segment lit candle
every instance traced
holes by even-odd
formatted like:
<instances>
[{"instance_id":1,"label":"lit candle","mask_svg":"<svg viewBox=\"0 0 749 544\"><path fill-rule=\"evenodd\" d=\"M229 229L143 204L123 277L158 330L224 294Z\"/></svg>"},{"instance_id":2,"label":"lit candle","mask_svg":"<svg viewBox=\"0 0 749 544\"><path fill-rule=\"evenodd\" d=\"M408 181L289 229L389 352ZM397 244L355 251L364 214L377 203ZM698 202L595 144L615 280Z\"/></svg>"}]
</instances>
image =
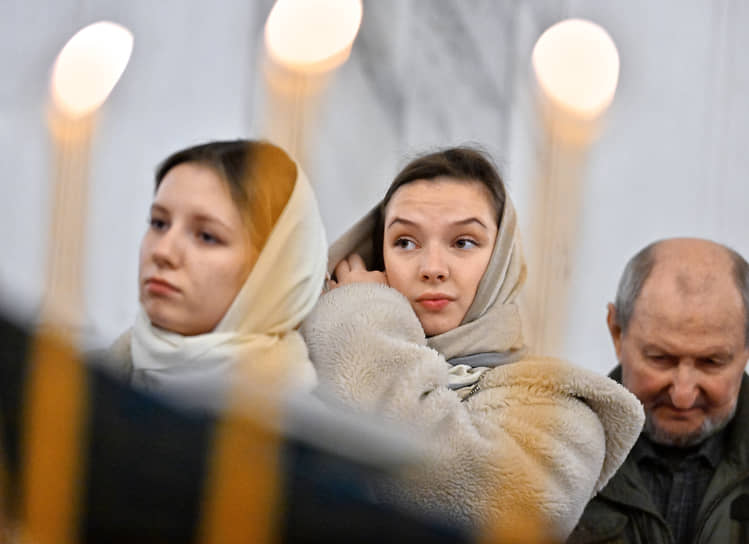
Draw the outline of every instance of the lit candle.
<instances>
[{"instance_id":1,"label":"lit candle","mask_svg":"<svg viewBox=\"0 0 749 544\"><path fill-rule=\"evenodd\" d=\"M50 86L51 102L49 110L49 126L54 147L53 184L45 292L41 320L44 325L53 325L56 330L74 343L82 321L83 309L81 285L85 236L85 218L87 214L87 180L89 165L89 155L96 112L109 95L124 71L132 52L133 40L132 34L122 26L109 22L97 22L80 30L68 41L59 54L53 66Z\"/></svg>"},{"instance_id":2,"label":"lit candle","mask_svg":"<svg viewBox=\"0 0 749 544\"><path fill-rule=\"evenodd\" d=\"M266 57L265 62L266 102L264 130L266 137L285 148L294 158L303 163L306 152L306 143L315 124L318 102L332 72L348 59L362 20L362 0L278 0L274 5L267 19L264 36Z\"/></svg>"},{"instance_id":3,"label":"lit candle","mask_svg":"<svg viewBox=\"0 0 749 544\"><path fill-rule=\"evenodd\" d=\"M277 506L282 477L279 467L281 437L268 430L283 427L282 395L270 395L259 398L248 395L245 385L249 383L264 383L263 391L277 391L278 361L271 359L238 365L226 403L227 408L222 415L212 448L206 496L198 531L200 543L270 542L280 539ZM347 59L361 19L361 0L278 0L271 11L265 27L265 136L288 151L297 161L303 164L305 135L309 130L315 102L321 92L326 75ZM274 165L255 165L254 171L272 170ZM253 416L249 419L236 416L249 411ZM257 161L273 160L267 155L259 155ZM272 182L272 177L261 178L255 182ZM253 421L263 421L262 430Z\"/></svg>"},{"instance_id":4,"label":"lit candle","mask_svg":"<svg viewBox=\"0 0 749 544\"><path fill-rule=\"evenodd\" d=\"M73 36L60 52L52 70L49 118L54 151L54 170L45 290L39 328L30 352L30 374L25 392L22 476L20 541L71 544L79 540L78 514L82 503L81 484L84 480L86 381L82 365L76 363L76 350L83 312L81 281L87 200L88 158L96 111L106 99L122 74L130 57L133 41L131 33L115 23L101 22L86 27Z\"/></svg>"},{"instance_id":5,"label":"lit candle","mask_svg":"<svg viewBox=\"0 0 749 544\"><path fill-rule=\"evenodd\" d=\"M599 132L602 118L613 100L619 76L619 57L614 42L604 29L590 21L571 19L555 24L544 32L533 49L532 63L538 87L539 137L537 142L538 170L532 184L533 197L527 215L531 217L528 253L528 284L525 290L526 314L531 349L538 354L561 355L564 348L566 326L570 320L568 298L576 254L579 220L582 211L585 171L589 149Z\"/></svg>"}]
</instances>

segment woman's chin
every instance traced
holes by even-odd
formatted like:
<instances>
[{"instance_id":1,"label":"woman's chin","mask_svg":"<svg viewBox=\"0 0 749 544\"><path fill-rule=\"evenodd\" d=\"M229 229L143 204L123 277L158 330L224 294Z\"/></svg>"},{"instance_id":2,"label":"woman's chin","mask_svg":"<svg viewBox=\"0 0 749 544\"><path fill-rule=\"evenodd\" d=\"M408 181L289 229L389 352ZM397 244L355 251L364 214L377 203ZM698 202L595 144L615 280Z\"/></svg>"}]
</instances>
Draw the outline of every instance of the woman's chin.
<instances>
[{"instance_id":1,"label":"woman's chin","mask_svg":"<svg viewBox=\"0 0 749 544\"><path fill-rule=\"evenodd\" d=\"M453 324L445 319L434 319L433 317L430 319L426 319L421 322L423 328L426 336L430 337L445 333L457 326L457 324Z\"/></svg>"},{"instance_id":2,"label":"woman's chin","mask_svg":"<svg viewBox=\"0 0 749 544\"><path fill-rule=\"evenodd\" d=\"M188 330L184 323L169 314L169 312L159 311L161 309L150 308L146 304L145 310L148 318L152 326L153 326L166 331L186 335L186 330Z\"/></svg>"},{"instance_id":3,"label":"woman's chin","mask_svg":"<svg viewBox=\"0 0 749 544\"><path fill-rule=\"evenodd\" d=\"M166 331L186 336L195 336L212 332L215 328L216 324L210 323L195 323L191 321L180 320L166 317L162 315L147 316L153 326Z\"/></svg>"}]
</instances>

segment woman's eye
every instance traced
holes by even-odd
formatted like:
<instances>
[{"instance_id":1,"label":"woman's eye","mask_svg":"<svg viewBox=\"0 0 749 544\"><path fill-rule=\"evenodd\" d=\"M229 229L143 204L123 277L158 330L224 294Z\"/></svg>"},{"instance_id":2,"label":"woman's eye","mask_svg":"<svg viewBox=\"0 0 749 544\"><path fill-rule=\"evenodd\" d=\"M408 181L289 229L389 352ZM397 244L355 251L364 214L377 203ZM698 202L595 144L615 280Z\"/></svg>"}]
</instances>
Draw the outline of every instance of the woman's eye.
<instances>
[{"instance_id":1,"label":"woman's eye","mask_svg":"<svg viewBox=\"0 0 749 544\"><path fill-rule=\"evenodd\" d=\"M149 224L152 229L157 230L163 230L165 229L167 225L166 221L163 220L158 218L152 217L149 220Z\"/></svg>"},{"instance_id":2,"label":"woman's eye","mask_svg":"<svg viewBox=\"0 0 749 544\"><path fill-rule=\"evenodd\" d=\"M455 245L460 249L468 249L473 248L478 246L477 242L471 239L465 238L461 238L456 241Z\"/></svg>"},{"instance_id":3,"label":"woman's eye","mask_svg":"<svg viewBox=\"0 0 749 544\"><path fill-rule=\"evenodd\" d=\"M199 238L202 242L210 244L215 244L219 242L219 241L215 236L210 233L205 231L201 231L198 235Z\"/></svg>"},{"instance_id":4,"label":"woman's eye","mask_svg":"<svg viewBox=\"0 0 749 544\"><path fill-rule=\"evenodd\" d=\"M415 243L411 240L404 238L400 238L396 240L394 245L399 248L407 250L414 249L415 247Z\"/></svg>"}]
</instances>

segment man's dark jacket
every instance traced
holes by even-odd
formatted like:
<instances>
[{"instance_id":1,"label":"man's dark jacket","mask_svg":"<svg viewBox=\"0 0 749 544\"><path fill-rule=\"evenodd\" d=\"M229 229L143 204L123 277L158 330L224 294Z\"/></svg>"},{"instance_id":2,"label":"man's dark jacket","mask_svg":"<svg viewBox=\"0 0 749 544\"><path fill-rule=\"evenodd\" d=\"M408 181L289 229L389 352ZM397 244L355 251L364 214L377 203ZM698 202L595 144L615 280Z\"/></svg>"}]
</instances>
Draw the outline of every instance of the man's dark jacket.
<instances>
[{"instance_id":1,"label":"man's dark jacket","mask_svg":"<svg viewBox=\"0 0 749 544\"><path fill-rule=\"evenodd\" d=\"M700 506L696 522L693 543L698 544L731 544L749 541L749 516L744 516L749 508L744 508L749 501L749 377L744 373L740 389L736 413L726 430L727 435L723 455ZM635 462L630 455L608 484L587 506L580 521L568 540L568 544L619 543L654 544L673 543L674 539L665 521L653 503ZM617 367L610 376L618 382L621 378L621 368ZM747 517L743 524L732 519Z\"/></svg>"}]
</instances>

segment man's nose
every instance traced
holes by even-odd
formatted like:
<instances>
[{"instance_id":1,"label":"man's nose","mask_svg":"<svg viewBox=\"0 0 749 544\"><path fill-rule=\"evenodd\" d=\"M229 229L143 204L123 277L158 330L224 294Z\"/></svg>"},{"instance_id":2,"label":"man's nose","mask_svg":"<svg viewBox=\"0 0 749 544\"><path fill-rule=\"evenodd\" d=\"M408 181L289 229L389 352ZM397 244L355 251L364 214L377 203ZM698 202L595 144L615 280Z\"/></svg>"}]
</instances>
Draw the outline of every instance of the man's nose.
<instances>
[{"instance_id":1,"label":"man's nose","mask_svg":"<svg viewBox=\"0 0 749 544\"><path fill-rule=\"evenodd\" d=\"M697 398L698 394L697 374L694 368L688 365L682 364L677 364L674 376L670 390L670 396L673 406L678 409L687 409L692 408Z\"/></svg>"},{"instance_id":2,"label":"man's nose","mask_svg":"<svg viewBox=\"0 0 749 544\"><path fill-rule=\"evenodd\" d=\"M434 246L425 248L421 264L420 274L422 279L428 281L436 280L445 281L449 276L449 266L442 248Z\"/></svg>"}]
</instances>

